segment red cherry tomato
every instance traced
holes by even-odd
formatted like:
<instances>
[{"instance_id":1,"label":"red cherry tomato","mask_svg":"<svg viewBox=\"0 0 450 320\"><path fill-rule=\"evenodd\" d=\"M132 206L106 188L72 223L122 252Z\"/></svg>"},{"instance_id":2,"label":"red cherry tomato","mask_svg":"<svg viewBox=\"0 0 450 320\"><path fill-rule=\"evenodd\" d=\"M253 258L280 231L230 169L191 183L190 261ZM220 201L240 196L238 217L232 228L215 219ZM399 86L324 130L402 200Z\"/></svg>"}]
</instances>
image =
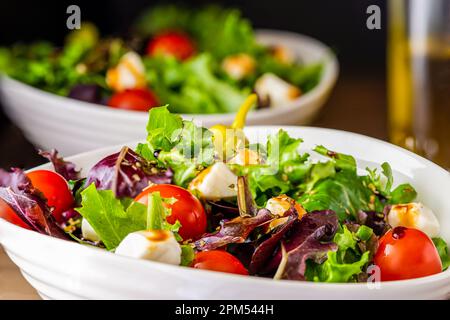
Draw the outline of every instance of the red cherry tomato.
<instances>
[{"instance_id":1,"label":"red cherry tomato","mask_svg":"<svg viewBox=\"0 0 450 320\"><path fill-rule=\"evenodd\" d=\"M152 56L161 54L162 55L166 55L173 56L180 60L184 60L194 55L195 53L195 47L191 39L184 33L176 31L168 31L155 36L148 44L146 51L148 55Z\"/></svg>"},{"instance_id":2,"label":"red cherry tomato","mask_svg":"<svg viewBox=\"0 0 450 320\"><path fill-rule=\"evenodd\" d=\"M54 208L52 213L57 222L63 222L62 213L72 208L74 201L72 194L69 189L66 180L60 175L52 171L44 170L38 170L27 173L28 178L31 180L33 187L42 192L46 199L49 206Z\"/></svg>"},{"instance_id":3,"label":"red cherry tomato","mask_svg":"<svg viewBox=\"0 0 450 320\"><path fill-rule=\"evenodd\" d=\"M191 265L193 268L209 270L230 273L245 275L248 275L248 271L236 257L225 251L219 250L213 250L209 251L205 251L196 253L195 257Z\"/></svg>"},{"instance_id":4,"label":"red cherry tomato","mask_svg":"<svg viewBox=\"0 0 450 320\"><path fill-rule=\"evenodd\" d=\"M174 198L177 200L172 204L165 203L166 207L171 209L171 215L167 217L167 221L172 224L178 220L182 226L179 231L180 236L185 240L198 238L206 232L207 221L204 209L200 201L193 195L185 189L175 185L165 184L161 184L157 185L154 185L141 192L134 200L147 205L148 201L148 193L159 192L162 198Z\"/></svg>"},{"instance_id":5,"label":"red cherry tomato","mask_svg":"<svg viewBox=\"0 0 450 320\"><path fill-rule=\"evenodd\" d=\"M374 258L374 262L380 269L382 281L388 281L410 279L427 276L442 272L442 264L438 252L431 239L424 233L420 230L402 227L397 227L389 231L380 239L379 247Z\"/></svg>"},{"instance_id":6,"label":"red cherry tomato","mask_svg":"<svg viewBox=\"0 0 450 320\"><path fill-rule=\"evenodd\" d=\"M2 218L9 222L21 227L31 230L31 228L20 218L17 215L4 201L0 199L0 218Z\"/></svg>"},{"instance_id":7,"label":"red cherry tomato","mask_svg":"<svg viewBox=\"0 0 450 320\"><path fill-rule=\"evenodd\" d=\"M141 111L147 111L153 107L159 106L159 102L158 99L154 93L148 89L130 89L115 93L109 100L108 103L109 106L114 108L130 110Z\"/></svg>"}]
</instances>

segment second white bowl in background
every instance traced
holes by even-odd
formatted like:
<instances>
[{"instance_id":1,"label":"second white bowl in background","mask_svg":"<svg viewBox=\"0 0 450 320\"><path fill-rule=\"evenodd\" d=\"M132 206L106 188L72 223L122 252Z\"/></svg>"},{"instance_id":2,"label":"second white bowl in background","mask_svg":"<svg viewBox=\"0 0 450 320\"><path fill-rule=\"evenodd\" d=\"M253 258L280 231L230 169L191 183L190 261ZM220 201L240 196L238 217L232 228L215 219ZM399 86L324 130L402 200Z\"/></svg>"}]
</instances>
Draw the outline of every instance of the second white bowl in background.
<instances>
[{"instance_id":1,"label":"second white bowl in background","mask_svg":"<svg viewBox=\"0 0 450 320\"><path fill-rule=\"evenodd\" d=\"M36 146L43 149L56 148L62 155L66 156L106 146L144 138L146 134L145 129L148 118L147 113L115 109L59 96L43 91L4 76L0 82L0 95L5 112L12 121L22 130L27 138ZM257 32L257 41L269 45L282 45L291 49L306 64L317 62L323 62L324 66L322 77L317 86L288 105L273 108L255 110L248 115L247 125L275 125L306 124L310 122L327 100L336 81L338 74L338 63L330 48L318 41L306 36L290 32L270 30L261 30ZM203 126L208 127L218 123L231 124L234 118L234 114L185 114L183 118L192 119Z\"/></svg>"}]
</instances>

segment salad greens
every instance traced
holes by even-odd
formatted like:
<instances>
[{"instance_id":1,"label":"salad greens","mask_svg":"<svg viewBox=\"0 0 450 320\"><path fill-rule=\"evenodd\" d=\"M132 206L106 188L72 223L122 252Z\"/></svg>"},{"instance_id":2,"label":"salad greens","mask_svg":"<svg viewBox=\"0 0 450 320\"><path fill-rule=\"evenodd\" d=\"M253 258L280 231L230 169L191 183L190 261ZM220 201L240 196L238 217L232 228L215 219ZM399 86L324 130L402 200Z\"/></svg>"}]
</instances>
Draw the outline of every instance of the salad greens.
<instances>
[{"instance_id":1,"label":"salad greens","mask_svg":"<svg viewBox=\"0 0 450 320\"><path fill-rule=\"evenodd\" d=\"M436 273L449 268L450 258L447 243L441 238L429 235L430 230L403 224L392 225L393 206L421 208L413 202L417 194L410 184L395 186L391 167L386 163L381 164L381 174L375 169L359 170L355 157L318 146L311 151L319 156L319 161L310 161L310 154L298 151L303 139L291 137L284 129L267 136L265 143L251 144L241 136L231 155L224 155L214 142L221 137L223 124L207 129L170 112L168 105L150 109L146 141L138 145L135 152L128 147L102 159L92 167L86 177L81 177L74 164L59 157L56 151L41 154L52 161L55 170L64 174L67 180L73 202L57 220L54 216L54 208L50 207L46 198L22 170L0 171L0 197L32 230L67 240L71 239L97 246L122 255L190 267L280 279L321 282L362 282L368 280L368 267L375 264L383 271L383 261L390 252L380 251L390 240L395 261L413 258L421 241L433 264L412 269L427 272L404 278L389 278L385 280L409 279ZM258 153L251 159L234 160L241 151ZM242 133L241 124L227 129ZM208 255L220 260L204 261ZM136 238L127 236L138 232ZM225 254L226 260L216 258ZM393 271L402 273L404 267Z\"/></svg>"},{"instance_id":2,"label":"salad greens","mask_svg":"<svg viewBox=\"0 0 450 320\"><path fill-rule=\"evenodd\" d=\"M143 35L148 36L170 29L177 29L184 30L195 38L199 51L210 52L215 58L219 59L232 54L244 52L247 53L254 53L260 49L255 40L253 30L250 22L246 19L242 18L241 13L235 9L226 9L216 6L210 6L206 7L202 10L189 9L178 6L162 6L144 12L138 19L135 27L138 33Z\"/></svg>"},{"instance_id":3,"label":"salad greens","mask_svg":"<svg viewBox=\"0 0 450 320\"><path fill-rule=\"evenodd\" d=\"M157 160L161 167L169 167L174 173L174 180L175 184L185 187L201 170L213 163L214 158L214 146L212 140L212 133L205 128L198 127L191 121L184 120L178 115L170 113L167 106L151 109L149 113L149 121L147 127L148 134L146 143L140 143L137 147L137 151L140 155L148 160Z\"/></svg>"},{"instance_id":4,"label":"salad greens","mask_svg":"<svg viewBox=\"0 0 450 320\"><path fill-rule=\"evenodd\" d=\"M113 98L123 93L121 78L123 68L108 80L108 75L121 64L121 59L129 53L137 53L132 63L135 77L138 70L142 79L133 85L127 83L125 89L151 91L151 98L142 107L132 106L133 110L147 111L151 107L167 103L171 112L189 114L227 113L234 112L250 92L254 90L256 82L262 75L273 74L299 89L300 94L308 92L319 83L323 67L322 63L305 65L293 58L288 61L276 54L273 48L259 44L249 20L243 17L239 10L210 5L200 9L193 10L180 6L157 6L146 11L137 19L126 38L101 37L95 25L88 22L82 23L81 28L68 34L62 47L44 41L28 44L19 43L8 47L0 47L0 71L13 78L41 89L60 95L113 107L129 109L131 107L113 103ZM224 64L228 58L235 61L231 69L224 68ZM181 58L176 55L184 48L189 51L188 56ZM159 54L148 49L157 46L166 53ZM236 77L234 71L237 67L245 72ZM244 56L246 62L239 62L239 55ZM277 48L281 50L288 50L283 47ZM261 103L258 107L266 106Z\"/></svg>"}]
</instances>

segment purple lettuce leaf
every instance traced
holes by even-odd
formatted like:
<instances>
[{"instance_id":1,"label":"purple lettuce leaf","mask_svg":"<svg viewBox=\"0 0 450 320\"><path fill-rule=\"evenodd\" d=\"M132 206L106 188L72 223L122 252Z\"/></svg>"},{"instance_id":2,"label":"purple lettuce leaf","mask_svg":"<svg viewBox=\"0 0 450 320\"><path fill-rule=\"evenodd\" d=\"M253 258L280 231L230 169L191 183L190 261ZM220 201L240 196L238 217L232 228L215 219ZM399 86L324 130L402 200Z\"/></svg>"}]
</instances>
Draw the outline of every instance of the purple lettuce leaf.
<instances>
[{"instance_id":1,"label":"purple lettuce leaf","mask_svg":"<svg viewBox=\"0 0 450 320\"><path fill-rule=\"evenodd\" d=\"M37 232L62 239L69 239L57 223L51 212L42 193L33 187L31 182L22 170L14 167L10 173L0 169L0 198L11 207L11 208L24 222Z\"/></svg>"},{"instance_id":2,"label":"purple lettuce leaf","mask_svg":"<svg viewBox=\"0 0 450 320\"><path fill-rule=\"evenodd\" d=\"M222 220L220 230L214 233L206 235L195 242L195 246L199 251L208 250L212 250L226 245L232 243L241 243L245 242L252 231L256 228L274 219L274 217L268 209L260 209L257 215L253 217L238 217L228 221Z\"/></svg>"},{"instance_id":3,"label":"purple lettuce leaf","mask_svg":"<svg viewBox=\"0 0 450 320\"><path fill-rule=\"evenodd\" d=\"M283 225L279 226L271 236L266 240L262 242L258 245L253 253L249 266L249 271L251 274L255 274L262 270L267 261L271 258L273 254L279 246L280 242L285 234L293 225L298 219L298 213L296 209L292 206L285 215L288 219Z\"/></svg>"},{"instance_id":4,"label":"purple lettuce leaf","mask_svg":"<svg viewBox=\"0 0 450 320\"><path fill-rule=\"evenodd\" d=\"M74 163L66 161L61 157L58 156L58 151L54 149L50 151L45 151L39 150L39 154L50 161L53 164L54 170L68 181L71 180L76 180L80 179L80 171L76 170L76 166Z\"/></svg>"},{"instance_id":5,"label":"purple lettuce leaf","mask_svg":"<svg viewBox=\"0 0 450 320\"><path fill-rule=\"evenodd\" d=\"M288 258L288 264L290 275L292 272L291 268L297 268L298 274L298 279L302 278L306 267L304 264L309 259L319 260L322 251L325 253L332 249L337 249L336 244L323 244L323 242L327 242L332 240L338 228L338 219L336 213L330 209L323 211L313 211L303 216L300 220L296 220L289 230L285 234L281 242L284 246L288 255L292 253L292 257ZM271 273L278 268L282 259L281 247L276 251L271 260L267 263L265 268L260 272L263 274Z\"/></svg>"},{"instance_id":6,"label":"purple lettuce leaf","mask_svg":"<svg viewBox=\"0 0 450 320\"><path fill-rule=\"evenodd\" d=\"M391 228L387 221L387 215L390 209L390 206L386 206L384 209L384 212L366 211L359 211L357 215L357 222L362 225L365 225L373 229L374 233L378 236L380 236L387 232Z\"/></svg>"},{"instance_id":7,"label":"purple lettuce leaf","mask_svg":"<svg viewBox=\"0 0 450 320\"><path fill-rule=\"evenodd\" d=\"M96 103L100 104L102 102L101 95L101 90L100 86L93 84L78 84L71 88L71 89L68 95L68 97L79 100L92 103Z\"/></svg>"},{"instance_id":8,"label":"purple lettuce leaf","mask_svg":"<svg viewBox=\"0 0 450 320\"><path fill-rule=\"evenodd\" d=\"M112 190L116 196L120 198L127 197L135 198L142 190L152 184L168 184L172 183L173 173L170 169L167 170L158 168L155 163L148 161L137 154L128 147L124 147L120 152L111 155L99 161L89 172L85 183L85 187L89 186L93 182L98 190Z\"/></svg>"},{"instance_id":9,"label":"purple lettuce leaf","mask_svg":"<svg viewBox=\"0 0 450 320\"><path fill-rule=\"evenodd\" d=\"M222 200L220 201L206 201L204 207L206 211L208 218L208 230L216 230L220 225L221 221L225 219L229 220L238 216L239 216L239 210L237 206L231 203Z\"/></svg>"},{"instance_id":10,"label":"purple lettuce leaf","mask_svg":"<svg viewBox=\"0 0 450 320\"><path fill-rule=\"evenodd\" d=\"M9 186L15 190L22 190L30 187L31 182L20 168L12 168L10 172L4 170L0 168L0 187L9 187Z\"/></svg>"},{"instance_id":11,"label":"purple lettuce leaf","mask_svg":"<svg viewBox=\"0 0 450 320\"><path fill-rule=\"evenodd\" d=\"M337 251L337 244L332 242L326 243L322 243L315 233L314 233L307 237L301 245L287 253L286 261L281 267L280 273L277 271L281 279L305 281L306 263L307 260L313 260L315 263L320 264L326 260L328 251Z\"/></svg>"}]
</instances>

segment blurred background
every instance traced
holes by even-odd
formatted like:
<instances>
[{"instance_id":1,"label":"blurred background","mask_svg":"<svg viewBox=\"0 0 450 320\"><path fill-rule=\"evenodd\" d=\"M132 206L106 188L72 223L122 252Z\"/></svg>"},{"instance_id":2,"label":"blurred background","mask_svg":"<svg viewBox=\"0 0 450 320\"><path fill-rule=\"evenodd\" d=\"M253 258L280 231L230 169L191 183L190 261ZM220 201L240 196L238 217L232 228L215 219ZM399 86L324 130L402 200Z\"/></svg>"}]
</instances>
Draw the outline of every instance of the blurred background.
<instances>
[{"instance_id":1,"label":"blurred background","mask_svg":"<svg viewBox=\"0 0 450 320\"><path fill-rule=\"evenodd\" d=\"M76 4L80 6L83 20L92 21L98 26L102 34L122 34L126 32L130 24L145 7L163 3L171 3L197 7L211 3L240 8L244 16L249 18L256 28L267 28L294 31L319 39L334 50L340 63L340 72L336 87L326 105L311 125L316 126L333 128L356 132L386 140L388 139L386 79L387 1L371 0L354 0L338 1L320 0L310 1L270 0L186 1L175 1L116 0L112 1L7 1L0 1L0 46L19 42L28 42L36 40L49 40L60 45L68 31L66 27L66 9L69 4ZM37 156L33 147L13 124L0 112L0 167L7 168L17 166L28 168L44 162L43 158ZM366 21L369 16L366 12L368 5L378 5L381 10L381 30L369 30L366 26Z\"/></svg>"}]
</instances>

